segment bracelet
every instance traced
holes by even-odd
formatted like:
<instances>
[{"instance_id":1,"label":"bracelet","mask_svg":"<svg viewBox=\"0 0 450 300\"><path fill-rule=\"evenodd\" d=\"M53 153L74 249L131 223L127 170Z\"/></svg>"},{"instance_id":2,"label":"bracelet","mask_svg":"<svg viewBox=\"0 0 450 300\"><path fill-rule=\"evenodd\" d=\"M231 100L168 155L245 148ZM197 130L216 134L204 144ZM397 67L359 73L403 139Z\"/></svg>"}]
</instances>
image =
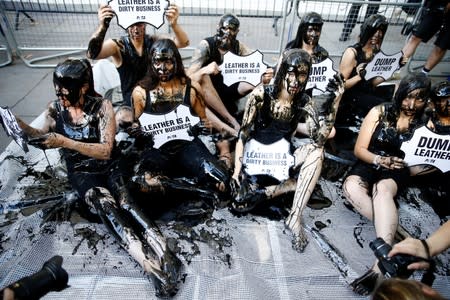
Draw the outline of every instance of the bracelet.
<instances>
[{"instance_id":1,"label":"bracelet","mask_svg":"<svg viewBox=\"0 0 450 300\"><path fill-rule=\"evenodd\" d=\"M381 156L379 155L375 155L375 156L372 163L376 166L379 166L380 165L379 160Z\"/></svg>"},{"instance_id":2,"label":"bracelet","mask_svg":"<svg viewBox=\"0 0 450 300\"><path fill-rule=\"evenodd\" d=\"M427 240L420 239L422 240L420 240L425 250L427 255L427 259L431 259L430 250L428 245L426 241Z\"/></svg>"}]
</instances>

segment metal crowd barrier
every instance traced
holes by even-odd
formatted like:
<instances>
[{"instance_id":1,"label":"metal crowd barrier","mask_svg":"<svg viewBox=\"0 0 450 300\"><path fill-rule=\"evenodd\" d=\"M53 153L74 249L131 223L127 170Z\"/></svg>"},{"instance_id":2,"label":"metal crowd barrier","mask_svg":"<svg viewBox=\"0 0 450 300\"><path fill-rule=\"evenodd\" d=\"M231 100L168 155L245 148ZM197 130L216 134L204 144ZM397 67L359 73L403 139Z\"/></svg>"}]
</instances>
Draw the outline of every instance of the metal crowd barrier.
<instances>
[{"instance_id":1,"label":"metal crowd barrier","mask_svg":"<svg viewBox=\"0 0 450 300\"><path fill-rule=\"evenodd\" d=\"M313 11L320 13L325 20L320 43L328 51L335 61L339 60L346 47L356 42L360 24L364 19L368 4L379 5L379 13L386 16L390 25L382 46L384 53L391 54L400 51L407 38L400 32L406 23L413 21L417 11L420 7L421 3L406 3L406 0L384 0L380 2L359 0L324 0L320 1L302 0L236 0L232 1L214 0L178 0L174 2L181 8L179 23L188 34L191 42L190 46L181 50L183 57L189 57L201 39L213 35L216 31L216 24L223 13L233 13L239 17L241 26L238 38L251 48L260 50L264 55L265 62L275 64L278 56L288 41L294 38L301 18L306 12ZM98 25L97 12L101 0L1 0L0 5L1 13L6 25L3 29L7 37L6 42L12 50L30 67L53 67L62 56L84 55L89 40ZM361 5L358 19L349 41L345 42L338 41L346 17L352 5ZM127 33L113 20L106 37L117 37ZM165 24L156 31L152 26L147 25L148 34L171 34L169 26ZM419 48L414 58L422 56Z\"/></svg>"}]
</instances>

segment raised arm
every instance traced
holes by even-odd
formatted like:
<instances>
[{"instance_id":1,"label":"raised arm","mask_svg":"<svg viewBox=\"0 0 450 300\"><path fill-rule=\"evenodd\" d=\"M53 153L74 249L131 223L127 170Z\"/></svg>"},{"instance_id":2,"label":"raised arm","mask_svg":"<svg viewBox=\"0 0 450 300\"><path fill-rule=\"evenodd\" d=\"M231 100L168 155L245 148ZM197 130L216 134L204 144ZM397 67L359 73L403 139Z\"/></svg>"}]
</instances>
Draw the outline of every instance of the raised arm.
<instances>
[{"instance_id":1,"label":"raised arm","mask_svg":"<svg viewBox=\"0 0 450 300\"><path fill-rule=\"evenodd\" d=\"M119 45L112 39L104 40L107 31L111 20L115 14L113 9L108 5L102 4L99 8L98 13L99 25L97 29L93 34L88 44L87 57L93 59L101 59L105 58L112 57L113 61L116 66L120 66L121 62L120 49Z\"/></svg>"},{"instance_id":2,"label":"raised arm","mask_svg":"<svg viewBox=\"0 0 450 300\"><path fill-rule=\"evenodd\" d=\"M172 4L167 8L165 15L166 13L166 18L168 21L174 32L175 36L173 39L178 49L179 48L183 48L189 46L190 42L187 34L186 33L178 23L179 11L178 5Z\"/></svg>"}]
</instances>

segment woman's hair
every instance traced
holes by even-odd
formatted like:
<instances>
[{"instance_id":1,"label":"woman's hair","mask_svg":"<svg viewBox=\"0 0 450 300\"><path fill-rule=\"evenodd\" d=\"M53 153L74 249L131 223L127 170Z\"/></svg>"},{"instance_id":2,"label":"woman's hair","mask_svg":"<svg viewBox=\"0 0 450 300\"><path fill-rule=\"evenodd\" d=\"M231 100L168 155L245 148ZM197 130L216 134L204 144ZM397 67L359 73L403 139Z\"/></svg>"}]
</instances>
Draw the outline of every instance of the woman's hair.
<instances>
[{"instance_id":1,"label":"woman's hair","mask_svg":"<svg viewBox=\"0 0 450 300\"><path fill-rule=\"evenodd\" d=\"M420 283L414 280L410 280L397 278L388 278L390 279L383 280L379 286L375 289L372 295L372 300L418 300L445 299L436 292L432 290L434 295L425 294Z\"/></svg>"},{"instance_id":2,"label":"woman's hair","mask_svg":"<svg viewBox=\"0 0 450 300\"><path fill-rule=\"evenodd\" d=\"M280 64L279 68L276 73L274 81L274 92L273 97L277 97L279 93L282 89L284 80L289 68L293 67L297 67L302 64L307 65L308 69L308 75L311 67L311 58L309 54L305 51L301 49L296 48L294 49L290 49L283 52L282 56L282 60ZM306 79L302 92L298 93L295 97L300 97L305 88L307 80Z\"/></svg>"},{"instance_id":3,"label":"woman's hair","mask_svg":"<svg viewBox=\"0 0 450 300\"><path fill-rule=\"evenodd\" d=\"M299 25L297 31L295 39L291 41L287 44L285 48L287 49L298 48L302 48L303 43L303 39L309 25L316 25L322 28L323 22L321 15L315 12L308 12L303 16Z\"/></svg>"},{"instance_id":4,"label":"woman's hair","mask_svg":"<svg viewBox=\"0 0 450 300\"><path fill-rule=\"evenodd\" d=\"M62 62L58 63L53 73L53 82L61 87L64 87L72 91L75 98L70 100L71 103L74 104L78 101L78 91L87 83L89 87L86 93L86 96L96 97L99 96L94 89L94 83L92 67L88 59L80 59L68 58Z\"/></svg>"},{"instance_id":5,"label":"woman's hair","mask_svg":"<svg viewBox=\"0 0 450 300\"><path fill-rule=\"evenodd\" d=\"M368 17L363 23L360 28L359 41L360 46L363 47L367 42L376 32L376 31L380 29L383 33L383 39L387 30L388 26L388 24L387 20L384 16L377 14Z\"/></svg>"},{"instance_id":6,"label":"woman's hair","mask_svg":"<svg viewBox=\"0 0 450 300\"><path fill-rule=\"evenodd\" d=\"M169 53L172 57L174 65L174 77L178 78L184 83L188 77L186 75L181 56L173 40L169 39L160 39L155 41L151 48L149 52L149 63L145 77L140 81L139 80L138 85L147 90L151 90L155 88L159 83L159 77L153 67L153 56L163 53L165 54Z\"/></svg>"},{"instance_id":7,"label":"woman's hair","mask_svg":"<svg viewBox=\"0 0 450 300\"><path fill-rule=\"evenodd\" d=\"M402 106L402 102L407 96L411 92L417 89L421 90L422 96L426 102L430 93L431 85L431 81L426 75L421 72L416 73L412 73L408 74L401 80L393 98L393 102L392 109L388 113L388 121L392 122L396 122ZM416 120L422 117L423 110L416 114L415 118Z\"/></svg>"}]
</instances>

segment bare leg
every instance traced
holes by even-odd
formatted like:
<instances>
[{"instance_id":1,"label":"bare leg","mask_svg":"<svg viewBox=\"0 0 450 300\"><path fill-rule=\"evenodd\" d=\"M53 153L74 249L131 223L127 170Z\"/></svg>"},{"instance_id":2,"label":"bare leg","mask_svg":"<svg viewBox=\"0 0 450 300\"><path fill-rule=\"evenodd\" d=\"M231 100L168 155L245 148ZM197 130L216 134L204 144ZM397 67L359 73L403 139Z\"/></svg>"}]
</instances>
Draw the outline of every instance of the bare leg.
<instances>
[{"instance_id":1,"label":"bare leg","mask_svg":"<svg viewBox=\"0 0 450 300\"><path fill-rule=\"evenodd\" d=\"M237 132L240 129L240 125L237 121L228 111L214 87L209 76L206 75L202 77L201 85L203 89L206 103L211 108L227 121Z\"/></svg>"},{"instance_id":2,"label":"bare leg","mask_svg":"<svg viewBox=\"0 0 450 300\"><path fill-rule=\"evenodd\" d=\"M178 273L181 263L173 254L167 252L165 248L165 242L159 234L155 232L148 234L151 231L148 225L144 233L146 240L150 240L149 244L145 245L135 233L133 228L130 225L123 217L123 212L118 208L116 203L109 191L103 188L92 188L86 194L86 202L94 206L101 218L103 222L116 237L121 245L141 266L145 271L152 275L157 295L162 296L175 295L177 288ZM143 220L136 220L142 226ZM162 256L158 255L164 252ZM148 247L152 251L150 253ZM156 245L158 247L152 248Z\"/></svg>"},{"instance_id":3,"label":"bare leg","mask_svg":"<svg viewBox=\"0 0 450 300\"><path fill-rule=\"evenodd\" d=\"M360 177L355 175L349 175L346 179L343 185L344 194L347 199L358 212L369 220L373 220L373 214L372 199L368 193L368 186L366 182L362 181Z\"/></svg>"},{"instance_id":4,"label":"bare leg","mask_svg":"<svg viewBox=\"0 0 450 300\"><path fill-rule=\"evenodd\" d=\"M213 128L223 135L227 135L236 136L238 135L238 131L234 128L225 123L220 119L208 108L207 107L205 111L207 117L209 121L211 121Z\"/></svg>"},{"instance_id":5,"label":"bare leg","mask_svg":"<svg viewBox=\"0 0 450 300\"><path fill-rule=\"evenodd\" d=\"M377 237L382 237L388 244L392 245L394 238L395 233L397 229L398 223L398 214L394 199L397 192L397 186L395 182L391 179L384 179L377 183L374 188L373 195L374 223Z\"/></svg>"},{"instance_id":6,"label":"bare leg","mask_svg":"<svg viewBox=\"0 0 450 300\"><path fill-rule=\"evenodd\" d=\"M407 42L404 46L402 50L403 54L404 57L408 59L414 54L416 50L420 43L421 43L422 39L417 37L413 35L411 35L411 36Z\"/></svg>"},{"instance_id":7,"label":"bare leg","mask_svg":"<svg viewBox=\"0 0 450 300\"><path fill-rule=\"evenodd\" d=\"M437 46L435 46L428 57L427 61L424 67L425 68L428 70L432 70L442 59L446 53L446 49L443 49Z\"/></svg>"},{"instance_id":8,"label":"bare leg","mask_svg":"<svg viewBox=\"0 0 450 300\"><path fill-rule=\"evenodd\" d=\"M318 147L312 144L307 144L298 149L294 154L300 161L304 160L304 161L301 167L291 210L289 215L285 222L286 226L291 230L294 236L292 245L294 249L300 252L303 252L308 243L306 235L303 228L301 216L304 209L309 199L320 176L321 171L324 158L324 151L323 147Z\"/></svg>"}]
</instances>

